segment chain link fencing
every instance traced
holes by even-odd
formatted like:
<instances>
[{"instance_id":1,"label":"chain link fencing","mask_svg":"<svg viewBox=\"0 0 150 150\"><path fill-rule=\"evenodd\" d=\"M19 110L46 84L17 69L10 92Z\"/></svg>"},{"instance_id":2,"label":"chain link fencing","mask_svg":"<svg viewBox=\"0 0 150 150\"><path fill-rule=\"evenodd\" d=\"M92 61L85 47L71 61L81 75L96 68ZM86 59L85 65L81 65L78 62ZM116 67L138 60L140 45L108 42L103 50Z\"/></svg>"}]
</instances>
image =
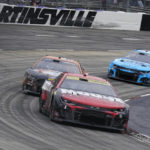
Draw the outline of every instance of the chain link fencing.
<instances>
[{"instance_id":1,"label":"chain link fencing","mask_svg":"<svg viewBox=\"0 0 150 150\"><path fill-rule=\"evenodd\" d=\"M132 12L150 12L150 0L35 0L37 4L37 5L42 6L57 8L65 8L82 9L101 10L121 11ZM17 5L32 5L33 0L0 0L0 3L14 4Z\"/></svg>"}]
</instances>

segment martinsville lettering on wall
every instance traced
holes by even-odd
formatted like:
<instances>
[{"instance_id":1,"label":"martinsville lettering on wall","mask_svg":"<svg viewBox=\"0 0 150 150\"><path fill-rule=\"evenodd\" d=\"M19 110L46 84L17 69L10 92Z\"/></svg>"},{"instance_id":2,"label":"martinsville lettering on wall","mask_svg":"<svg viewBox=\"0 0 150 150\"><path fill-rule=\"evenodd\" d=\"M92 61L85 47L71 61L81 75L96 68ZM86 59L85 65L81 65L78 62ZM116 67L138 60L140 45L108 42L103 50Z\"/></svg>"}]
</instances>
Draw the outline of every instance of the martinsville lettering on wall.
<instances>
[{"instance_id":1,"label":"martinsville lettering on wall","mask_svg":"<svg viewBox=\"0 0 150 150\"><path fill-rule=\"evenodd\" d=\"M96 11L75 10L63 9L44 8L26 7L13 6L9 5L4 5L1 10L0 15L0 22L3 23L8 23L23 24L27 24L50 25L70 26L85 27L91 27L97 13Z\"/></svg>"}]
</instances>

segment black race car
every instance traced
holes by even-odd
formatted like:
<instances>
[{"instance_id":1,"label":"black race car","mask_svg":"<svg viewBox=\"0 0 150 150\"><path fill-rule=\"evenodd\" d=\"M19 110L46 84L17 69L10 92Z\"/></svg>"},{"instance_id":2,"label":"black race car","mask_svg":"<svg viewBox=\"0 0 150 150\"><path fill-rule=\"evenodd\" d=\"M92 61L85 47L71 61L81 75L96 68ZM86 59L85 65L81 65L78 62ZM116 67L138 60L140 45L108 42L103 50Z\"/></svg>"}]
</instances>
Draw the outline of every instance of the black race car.
<instances>
[{"instance_id":1,"label":"black race car","mask_svg":"<svg viewBox=\"0 0 150 150\"><path fill-rule=\"evenodd\" d=\"M119 130L126 130L128 125L129 114L129 110L128 105L123 102L116 94L109 82L105 80L100 78L87 75L75 74L67 73L63 73L57 77L54 82L45 81L42 87L42 93L39 99L39 111L49 116L50 120L60 121L64 121L91 126L100 127Z\"/></svg>"},{"instance_id":2,"label":"black race car","mask_svg":"<svg viewBox=\"0 0 150 150\"><path fill-rule=\"evenodd\" d=\"M30 68L25 71L23 83L22 88L24 93L29 93L40 94L41 92L41 87L46 79L52 80L56 78L57 76L61 74L61 72L66 72L77 73L81 74L85 73L84 69L81 66L79 62L72 60L64 58L58 57L48 56L44 56L33 65L34 66Z\"/></svg>"}]
</instances>

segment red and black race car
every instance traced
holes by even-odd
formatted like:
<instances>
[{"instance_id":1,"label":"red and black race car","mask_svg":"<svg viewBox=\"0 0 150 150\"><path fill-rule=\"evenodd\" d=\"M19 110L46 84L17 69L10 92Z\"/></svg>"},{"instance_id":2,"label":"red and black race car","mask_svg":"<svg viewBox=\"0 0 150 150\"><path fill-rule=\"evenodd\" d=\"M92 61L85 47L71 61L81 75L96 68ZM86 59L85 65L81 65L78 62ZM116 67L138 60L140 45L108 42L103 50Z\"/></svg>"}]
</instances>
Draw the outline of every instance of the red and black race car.
<instances>
[{"instance_id":1,"label":"red and black race car","mask_svg":"<svg viewBox=\"0 0 150 150\"><path fill-rule=\"evenodd\" d=\"M79 62L72 60L60 57L46 56L44 56L36 62L33 66L25 71L23 83L23 92L25 93L29 93L40 94L41 92L41 87L46 79L52 80L54 79L63 72L67 72L76 73L82 74L86 72L84 70L83 68Z\"/></svg>"},{"instance_id":2,"label":"red and black race car","mask_svg":"<svg viewBox=\"0 0 150 150\"><path fill-rule=\"evenodd\" d=\"M50 120L60 121L64 121L86 125L90 126L101 127L120 130L126 130L127 128L129 116L129 110L128 105L123 102L116 94L113 88L109 82L105 80L100 78L87 75L66 73L63 73L57 77L54 82L46 81L45 82L42 87L42 93L39 99L39 111L49 116Z\"/></svg>"}]
</instances>

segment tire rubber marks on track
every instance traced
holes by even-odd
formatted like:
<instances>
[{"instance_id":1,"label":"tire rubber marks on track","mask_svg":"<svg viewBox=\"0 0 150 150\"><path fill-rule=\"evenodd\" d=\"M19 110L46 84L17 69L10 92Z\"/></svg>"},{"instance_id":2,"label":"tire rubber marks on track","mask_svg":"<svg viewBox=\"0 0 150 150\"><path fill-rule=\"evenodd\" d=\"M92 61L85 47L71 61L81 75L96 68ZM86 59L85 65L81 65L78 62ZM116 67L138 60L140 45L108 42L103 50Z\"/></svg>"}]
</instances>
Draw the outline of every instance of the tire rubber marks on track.
<instances>
[{"instance_id":1,"label":"tire rubber marks on track","mask_svg":"<svg viewBox=\"0 0 150 150\"><path fill-rule=\"evenodd\" d=\"M129 129L129 133L128 134L132 137L139 141L150 145L150 136L145 135L136 131L132 129ZM131 100L135 100L135 99L143 97L150 96L150 93L146 94L138 96L125 100L124 100L126 103Z\"/></svg>"},{"instance_id":2,"label":"tire rubber marks on track","mask_svg":"<svg viewBox=\"0 0 150 150\"><path fill-rule=\"evenodd\" d=\"M139 141L143 143L145 143L150 145L150 137L141 133L139 133L131 129L129 129L129 131L128 135L132 137L133 138L134 138Z\"/></svg>"},{"instance_id":3,"label":"tire rubber marks on track","mask_svg":"<svg viewBox=\"0 0 150 150\"><path fill-rule=\"evenodd\" d=\"M30 133L28 133L24 131L21 129L20 129L16 126L12 124L11 124L4 119L0 117L0 122L2 122L11 128L23 134L36 140L44 143L49 145L49 143L51 147L52 145L54 149L55 147L56 149L56 145L54 143L47 141L47 142L43 139L39 137L37 137L37 136Z\"/></svg>"}]
</instances>

